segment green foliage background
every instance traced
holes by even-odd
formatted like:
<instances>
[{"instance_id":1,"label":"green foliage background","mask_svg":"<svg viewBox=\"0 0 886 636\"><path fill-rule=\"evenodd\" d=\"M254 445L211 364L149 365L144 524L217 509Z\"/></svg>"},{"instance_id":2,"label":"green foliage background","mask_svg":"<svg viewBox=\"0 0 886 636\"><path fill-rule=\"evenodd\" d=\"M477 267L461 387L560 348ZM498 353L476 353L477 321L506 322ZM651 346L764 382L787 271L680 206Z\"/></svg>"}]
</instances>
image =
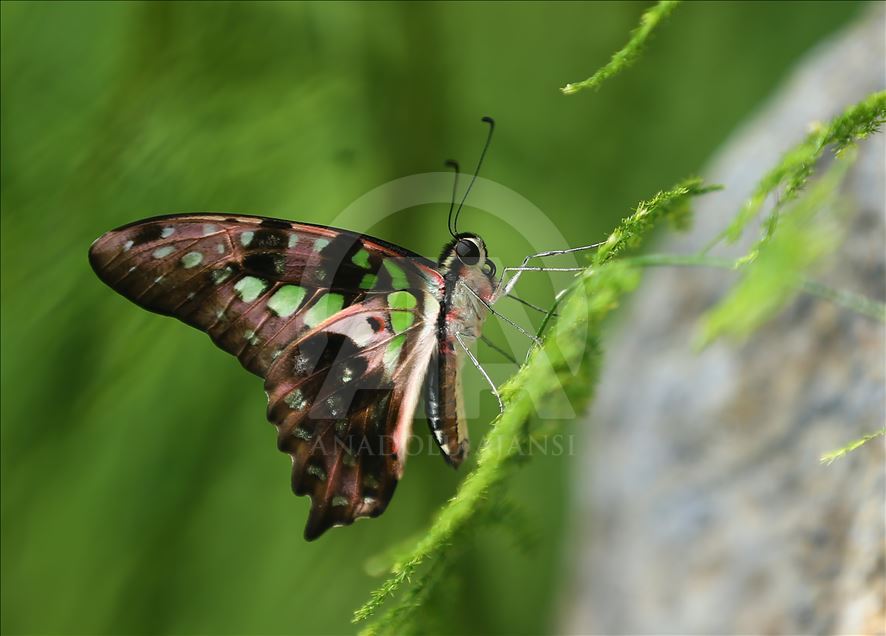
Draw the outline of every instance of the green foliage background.
<instances>
[{"instance_id":1,"label":"green foliage background","mask_svg":"<svg viewBox=\"0 0 886 636\"><path fill-rule=\"evenodd\" d=\"M2 7L2 504L2 628L4 633L349 633L351 612L379 582L366 572L369 559L422 530L461 477L432 455L415 456L386 515L307 544L300 538L308 504L288 491L289 459L275 450L260 383L196 331L140 310L102 286L87 267L88 244L104 230L156 213L214 210L249 212L323 223L374 186L410 174L437 170L450 155L470 166L482 141L481 114L495 115L500 127L484 175L516 190L538 205L576 245L599 240L639 199L700 169L705 159L778 82L798 56L859 11L853 3L688 3L659 28L641 63L609 82L605 91L564 98L557 87L588 76L622 46L646 4L397 4L4 3ZM536 633L551 629L558 602L569 496L568 469L575 457L537 455L513 480L510 492L534 518L541 541L528 555L499 531L488 531L453 555L455 577L434 607L449 631L467 633ZM433 256L447 237L442 207L400 212L372 229L372 233ZM523 236L480 212L470 211L471 224L504 262L517 263L530 250ZM495 409L490 397L471 429L480 438ZM528 283L525 294L542 303L552 290Z\"/></svg>"}]
</instances>

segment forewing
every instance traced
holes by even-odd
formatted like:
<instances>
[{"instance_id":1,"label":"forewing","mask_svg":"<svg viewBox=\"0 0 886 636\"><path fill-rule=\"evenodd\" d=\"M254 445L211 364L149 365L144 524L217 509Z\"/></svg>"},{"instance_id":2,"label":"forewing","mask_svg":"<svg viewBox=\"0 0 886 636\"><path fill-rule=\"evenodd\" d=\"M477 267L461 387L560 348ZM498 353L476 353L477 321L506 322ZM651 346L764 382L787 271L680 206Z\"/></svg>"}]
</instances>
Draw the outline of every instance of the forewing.
<instances>
[{"instance_id":1,"label":"forewing","mask_svg":"<svg viewBox=\"0 0 886 636\"><path fill-rule=\"evenodd\" d=\"M287 345L346 306L399 289L435 293L443 281L428 260L379 240L338 229L256 217L206 214L157 217L105 233L90 249L90 262L100 278L118 292L150 311L173 316L207 333L219 347L237 356L245 368L263 377L273 360Z\"/></svg>"},{"instance_id":2,"label":"forewing","mask_svg":"<svg viewBox=\"0 0 886 636\"><path fill-rule=\"evenodd\" d=\"M269 398L268 417L278 427L278 447L292 456L292 486L295 494L311 496L312 506L304 536L311 541L331 526L351 524L356 518L377 516L384 511L403 472L414 411L427 366L436 344L434 334L438 304L432 295L398 291L381 296L375 296L336 315L320 329L315 329L287 347L269 369L265 388Z\"/></svg>"}]
</instances>

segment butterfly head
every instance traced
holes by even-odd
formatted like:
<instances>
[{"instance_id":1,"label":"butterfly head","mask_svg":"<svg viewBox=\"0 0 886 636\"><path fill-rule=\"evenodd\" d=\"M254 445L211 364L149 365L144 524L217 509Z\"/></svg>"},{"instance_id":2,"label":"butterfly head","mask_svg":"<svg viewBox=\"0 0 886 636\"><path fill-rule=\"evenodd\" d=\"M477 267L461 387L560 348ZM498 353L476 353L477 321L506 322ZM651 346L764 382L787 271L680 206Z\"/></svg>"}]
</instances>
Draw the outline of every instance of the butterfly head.
<instances>
[{"instance_id":1,"label":"butterfly head","mask_svg":"<svg viewBox=\"0 0 886 636\"><path fill-rule=\"evenodd\" d=\"M481 277L493 282L496 270L495 264L489 259L485 243L478 235L464 232L456 234L452 240L446 245L440 255L439 264L445 271L455 273L467 278Z\"/></svg>"}]
</instances>

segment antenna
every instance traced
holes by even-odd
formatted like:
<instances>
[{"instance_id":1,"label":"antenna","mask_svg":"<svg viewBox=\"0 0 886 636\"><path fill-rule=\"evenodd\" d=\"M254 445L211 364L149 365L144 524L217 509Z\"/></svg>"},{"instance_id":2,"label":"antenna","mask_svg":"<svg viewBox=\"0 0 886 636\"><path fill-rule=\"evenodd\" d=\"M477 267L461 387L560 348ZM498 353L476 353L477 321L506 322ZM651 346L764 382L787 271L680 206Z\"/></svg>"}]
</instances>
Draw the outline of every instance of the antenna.
<instances>
[{"instance_id":1,"label":"antenna","mask_svg":"<svg viewBox=\"0 0 886 636\"><path fill-rule=\"evenodd\" d=\"M489 131L475 171L471 180L455 213L454 219L450 233L452 234L453 228L457 234L457 224L459 215L470 191L478 175L491 141L495 126L494 120L490 117L484 116L481 121L489 124Z\"/></svg>"},{"instance_id":2,"label":"antenna","mask_svg":"<svg viewBox=\"0 0 886 636\"><path fill-rule=\"evenodd\" d=\"M454 179L450 206L448 218L448 228L450 233L453 238L456 236L453 224L453 214L455 206L457 188L460 171L459 164L454 160L450 160L445 161L445 165L454 169Z\"/></svg>"}]
</instances>

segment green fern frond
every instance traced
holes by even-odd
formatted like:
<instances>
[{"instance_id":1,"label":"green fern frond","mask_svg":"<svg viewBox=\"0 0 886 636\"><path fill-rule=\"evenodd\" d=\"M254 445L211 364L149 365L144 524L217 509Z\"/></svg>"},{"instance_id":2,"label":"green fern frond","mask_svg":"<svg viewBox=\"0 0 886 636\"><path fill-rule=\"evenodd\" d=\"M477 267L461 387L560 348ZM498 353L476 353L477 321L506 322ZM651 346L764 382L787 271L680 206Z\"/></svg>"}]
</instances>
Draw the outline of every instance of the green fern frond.
<instances>
[{"instance_id":1,"label":"green fern frond","mask_svg":"<svg viewBox=\"0 0 886 636\"><path fill-rule=\"evenodd\" d=\"M704 186L701 178L693 177L681 182L670 190L657 193L653 198L639 203L631 216L624 219L595 253L594 264L600 265L637 244L640 239L647 233L648 229L662 218L667 216L679 228L685 228L689 221L689 198L721 189L719 185Z\"/></svg>"},{"instance_id":2,"label":"green fern frond","mask_svg":"<svg viewBox=\"0 0 886 636\"><path fill-rule=\"evenodd\" d=\"M877 131L886 120L886 91L881 91L854 105L825 125L820 125L808 135L804 141L786 153L777 166L765 175L750 198L745 204L731 224L707 247L706 252L723 239L734 242L739 238L747 226L760 212L767 198L775 191L781 189L779 207L797 197L812 173L817 162L829 146L833 145L834 154L839 155L856 142Z\"/></svg>"},{"instance_id":3,"label":"green fern frond","mask_svg":"<svg viewBox=\"0 0 886 636\"><path fill-rule=\"evenodd\" d=\"M583 81L575 83L570 83L560 89L564 95L571 95L588 88L597 88L605 81L630 66L637 58L654 30L673 10L680 3L675 0L662 0L641 15L640 24L632 33L629 41L623 48L616 52L608 63L597 71L589 78Z\"/></svg>"},{"instance_id":4,"label":"green fern frond","mask_svg":"<svg viewBox=\"0 0 886 636\"><path fill-rule=\"evenodd\" d=\"M740 338L746 337L787 303L802 286L804 272L827 254L835 250L841 242L839 229L833 221L840 185L855 157L853 152L838 159L828 171L804 196L785 209L777 230L760 241L749 254L750 258L740 259L743 278L717 306L706 313L698 343L702 347L725 333Z\"/></svg>"},{"instance_id":5,"label":"green fern frond","mask_svg":"<svg viewBox=\"0 0 886 636\"><path fill-rule=\"evenodd\" d=\"M416 632L418 614L421 608L425 606L439 584L448 578L452 557L451 551L442 551L437 557L433 567L429 568L413 581L411 586L402 594L395 606L387 610L379 620L369 625L360 631L360 636L377 636L385 634L394 634L398 636ZM356 615L354 622L357 622Z\"/></svg>"}]
</instances>

